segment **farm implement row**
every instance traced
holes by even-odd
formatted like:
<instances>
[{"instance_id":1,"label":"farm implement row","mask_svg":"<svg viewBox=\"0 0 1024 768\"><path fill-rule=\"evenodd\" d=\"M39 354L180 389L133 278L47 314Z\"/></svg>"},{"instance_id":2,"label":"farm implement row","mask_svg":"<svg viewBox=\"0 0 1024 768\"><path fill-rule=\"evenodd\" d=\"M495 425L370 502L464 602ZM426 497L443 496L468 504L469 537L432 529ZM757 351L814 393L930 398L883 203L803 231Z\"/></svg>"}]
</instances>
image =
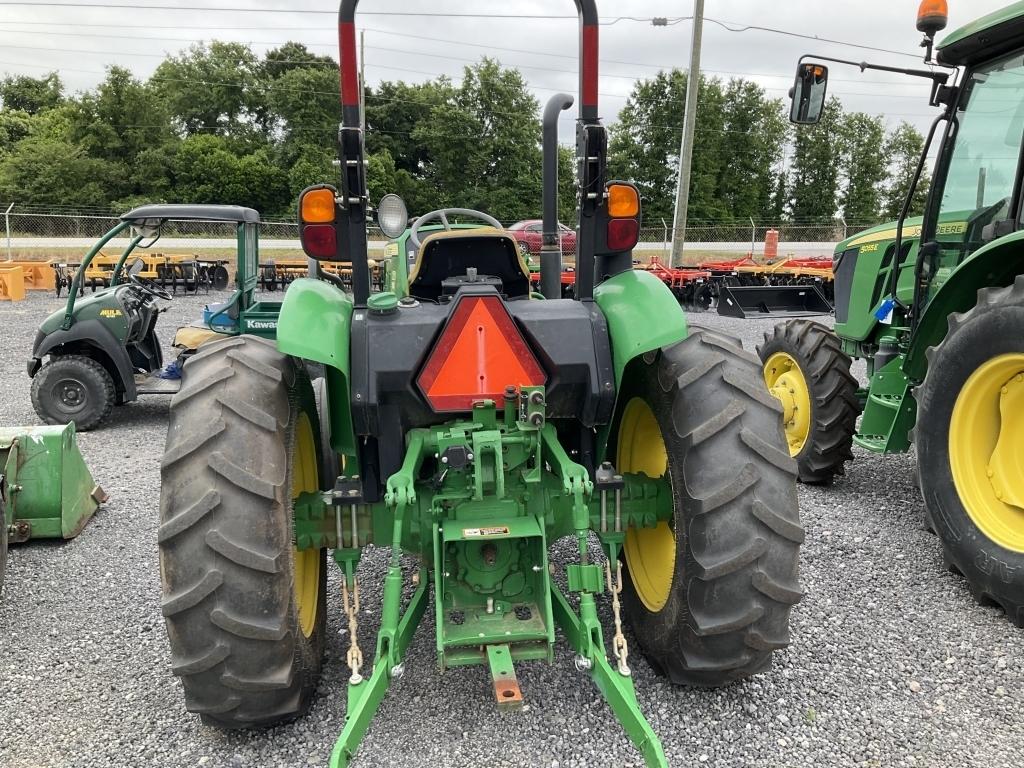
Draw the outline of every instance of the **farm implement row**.
<instances>
[{"instance_id":1,"label":"farm implement row","mask_svg":"<svg viewBox=\"0 0 1024 768\"><path fill-rule=\"evenodd\" d=\"M201 289L207 292L211 290L224 290L229 284L228 260L214 259L203 259L196 256L149 253L135 256L132 260L142 260L142 267L137 276L152 281L161 287L175 293L198 293ZM79 291L83 294L87 286L92 292L113 285L115 272L124 257L99 254L87 265L85 273L79 283ZM46 286L55 291L58 298L65 290L69 290L81 263L51 261L49 264L53 271L53 280Z\"/></svg>"}]
</instances>

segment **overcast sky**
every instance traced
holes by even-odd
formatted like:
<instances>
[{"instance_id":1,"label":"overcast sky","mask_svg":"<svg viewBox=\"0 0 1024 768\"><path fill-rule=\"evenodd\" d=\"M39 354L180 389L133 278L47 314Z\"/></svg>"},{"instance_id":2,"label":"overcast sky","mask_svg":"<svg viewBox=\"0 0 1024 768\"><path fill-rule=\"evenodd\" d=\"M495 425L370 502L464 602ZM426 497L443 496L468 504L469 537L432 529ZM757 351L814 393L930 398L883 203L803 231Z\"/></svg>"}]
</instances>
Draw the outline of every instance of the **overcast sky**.
<instances>
[{"instance_id":1,"label":"overcast sky","mask_svg":"<svg viewBox=\"0 0 1024 768\"><path fill-rule=\"evenodd\" d=\"M176 53L196 41L217 39L249 42L258 53L290 40L300 41L316 53L337 55L336 6L330 2L253 0L244 5L234 0L114 0L91 2L64 0L55 6L30 0L15 4L0 0L0 72L39 75L55 68L71 91L91 88L103 78L106 65L120 64L145 79L167 53ZM573 3L532 0L443 0L428 4L399 0L363 0L357 22L366 32L367 81L372 85L383 80L422 81L444 73L458 81L463 66L486 54L521 69L542 104L555 90L576 90L577 24L572 18L466 18L383 15L396 12L483 13L568 17L576 11ZM740 75L758 81L772 96L785 97L799 56L807 52L906 66L921 62L920 36L914 25L918 0L833 0L706 0L702 64L704 72L724 78ZM687 67L693 25L688 19L667 27L653 27L651 17L690 17L694 5L686 0L597 0L602 20L602 115L613 121L635 79L655 74L659 68ZM931 121L926 81L836 66L831 69L830 90L850 108L884 115L890 124L905 118L923 128ZM950 0L950 30L1006 4L1003 0ZM758 25L908 54L882 52L757 30L728 32L711 18L733 26ZM225 7L254 10L221 11ZM150 10L137 5L163 6Z\"/></svg>"}]
</instances>

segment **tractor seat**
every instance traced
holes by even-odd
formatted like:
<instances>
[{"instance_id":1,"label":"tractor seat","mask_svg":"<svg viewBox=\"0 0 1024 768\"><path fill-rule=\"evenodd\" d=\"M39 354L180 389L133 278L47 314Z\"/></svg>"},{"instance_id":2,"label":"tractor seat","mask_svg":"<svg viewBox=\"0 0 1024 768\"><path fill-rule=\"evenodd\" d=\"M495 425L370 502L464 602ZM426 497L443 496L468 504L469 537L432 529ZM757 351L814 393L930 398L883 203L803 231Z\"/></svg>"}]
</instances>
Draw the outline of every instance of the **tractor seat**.
<instances>
[{"instance_id":1,"label":"tractor seat","mask_svg":"<svg viewBox=\"0 0 1024 768\"><path fill-rule=\"evenodd\" d=\"M444 284L446 280L466 275L468 268L475 268L480 276L495 278L502 284L498 290L510 299L528 297L530 292L530 273L520 254L517 242L509 233L488 227L468 230L438 232L429 236L423 241L411 273L409 293L412 297L424 301L438 302L445 293Z\"/></svg>"}]
</instances>

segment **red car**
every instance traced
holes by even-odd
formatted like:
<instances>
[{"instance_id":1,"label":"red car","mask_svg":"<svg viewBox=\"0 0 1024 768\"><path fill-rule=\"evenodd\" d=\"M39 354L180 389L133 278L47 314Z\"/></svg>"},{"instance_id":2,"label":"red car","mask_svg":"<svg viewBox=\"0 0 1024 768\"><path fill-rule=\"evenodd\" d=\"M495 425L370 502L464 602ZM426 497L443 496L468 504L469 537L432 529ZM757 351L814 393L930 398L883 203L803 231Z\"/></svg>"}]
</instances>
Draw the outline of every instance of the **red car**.
<instances>
[{"instance_id":1,"label":"red car","mask_svg":"<svg viewBox=\"0 0 1024 768\"><path fill-rule=\"evenodd\" d=\"M542 246L542 236L543 228L541 220L524 220L511 225L507 231L518 241L520 248L524 255L538 255ZM576 249L576 232L565 225L559 224L563 255L575 255Z\"/></svg>"}]
</instances>

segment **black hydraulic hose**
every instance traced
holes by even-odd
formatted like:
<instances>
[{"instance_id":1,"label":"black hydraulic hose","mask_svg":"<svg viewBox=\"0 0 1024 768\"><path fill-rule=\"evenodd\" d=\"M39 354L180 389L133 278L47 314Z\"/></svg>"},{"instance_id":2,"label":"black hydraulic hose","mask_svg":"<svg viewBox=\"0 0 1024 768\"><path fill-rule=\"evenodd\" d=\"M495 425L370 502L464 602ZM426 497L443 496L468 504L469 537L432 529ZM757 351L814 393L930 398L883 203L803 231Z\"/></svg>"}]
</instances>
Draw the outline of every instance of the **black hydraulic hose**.
<instances>
[{"instance_id":1,"label":"black hydraulic hose","mask_svg":"<svg viewBox=\"0 0 1024 768\"><path fill-rule=\"evenodd\" d=\"M550 98L546 106L543 117L543 237L540 258L541 293L548 299L561 298L561 242L558 216L558 177L559 163L558 140L558 119L561 112L570 108L574 102L573 96L563 93L559 93Z\"/></svg>"}]
</instances>

